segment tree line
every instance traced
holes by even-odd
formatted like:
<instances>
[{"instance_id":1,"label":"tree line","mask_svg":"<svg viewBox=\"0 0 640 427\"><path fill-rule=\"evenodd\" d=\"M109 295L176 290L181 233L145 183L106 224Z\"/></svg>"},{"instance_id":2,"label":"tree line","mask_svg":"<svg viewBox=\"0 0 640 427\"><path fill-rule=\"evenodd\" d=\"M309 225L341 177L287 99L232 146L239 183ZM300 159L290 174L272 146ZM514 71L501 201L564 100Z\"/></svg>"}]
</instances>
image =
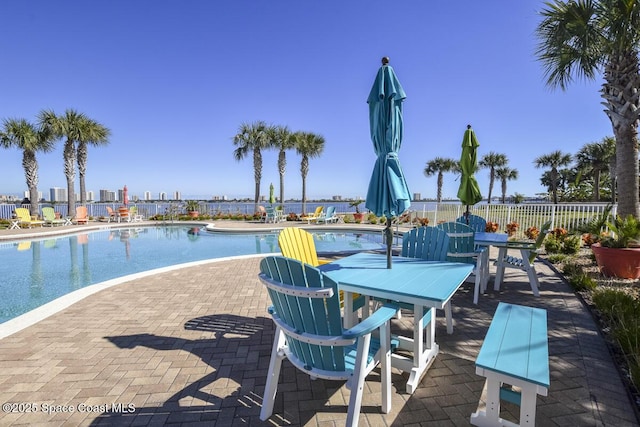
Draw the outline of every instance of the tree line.
<instances>
[{"instance_id":1,"label":"tree line","mask_svg":"<svg viewBox=\"0 0 640 427\"><path fill-rule=\"evenodd\" d=\"M300 171L302 179L302 211L306 213L306 179L309 169L309 159L319 156L324 151L325 140L322 135L310 132L298 131L292 132L287 126L277 125L268 125L263 121L258 121L251 123L242 123L239 127L237 133L232 139L235 149L233 153L235 159L239 161L252 155L253 161L255 188L255 194L254 199L256 212L258 208L258 204L260 197L260 187L262 175L262 150L269 149L278 150L278 170L280 178L279 202L284 204L284 177L286 169L286 150L294 150L301 156Z\"/></svg>"},{"instance_id":2,"label":"tree line","mask_svg":"<svg viewBox=\"0 0 640 427\"><path fill-rule=\"evenodd\" d=\"M73 109L68 109L62 114L57 114L51 110L42 110L37 116L35 124L23 118L12 118L4 119L2 129L0 133L0 146L7 148L17 148L23 152L22 165L24 169L27 187L29 191L30 209L31 215L36 215L38 211L38 170L37 153L53 151L57 142L64 141L63 154L63 166L67 184L68 210L70 216L75 215L75 187L76 165L79 173L80 199L82 205L86 205L86 193L85 180L88 156L88 146L100 146L108 144L111 131L105 126L83 114Z\"/></svg>"},{"instance_id":3,"label":"tree line","mask_svg":"<svg viewBox=\"0 0 640 427\"><path fill-rule=\"evenodd\" d=\"M540 179L541 184L547 188L552 200L556 204L560 201L591 201L598 202L604 200L613 201L615 184L616 147L615 140L611 137L606 137L601 141L586 144L574 155L557 150L538 157L533 162L536 168L548 168ZM508 166L508 158L506 154L489 152L478 163L478 169L489 169L489 184L487 202L491 203L494 185L497 179L501 184L501 202L505 204L507 197L507 182L518 179L519 173L517 169L513 169ZM442 202L442 188L444 181L444 172L461 173L459 161L449 158L438 157L427 162L424 171L426 177L437 175L437 201ZM513 197L518 200L517 194Z\"/></svg>"}]
</instances>

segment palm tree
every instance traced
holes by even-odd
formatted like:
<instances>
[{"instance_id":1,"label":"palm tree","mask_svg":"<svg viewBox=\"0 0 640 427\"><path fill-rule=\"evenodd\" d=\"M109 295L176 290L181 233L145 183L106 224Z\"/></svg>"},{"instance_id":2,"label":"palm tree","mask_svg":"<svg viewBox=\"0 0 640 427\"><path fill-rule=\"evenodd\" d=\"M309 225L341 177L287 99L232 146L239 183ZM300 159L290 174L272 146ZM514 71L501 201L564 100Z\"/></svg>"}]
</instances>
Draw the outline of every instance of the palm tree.
<instances>
[{"instance_id":1,"label":"palm tree","mask_svg":"<svg viewBox=\"0 0 640 427\"><path fill-rule=\"evenodd\" d=\"M309 158L318 157L322 152L324 148L325 140L323 136L309 132L296 132L294 135L296 152L302 156L300 170L302 178L302 213L306 213L306 179L309 168Z\"/></svg>"},{"instance_id":2,"label":"palm tree","mask_svg":"<svg viewBox=\"0 0 640 427\"><path fill-rule=\"evenodd\" d=\"M604 138L602 142L590 143L584 145L575 156L577 168L586 173L592 175L593 179L593 202L600 202L600 178L602 173L608 171L611 159L615 154L615 141L611 138Z\"/></svg>"},{"instance_id":3,"label":"palm tree","mask_svg":"<svg viewBox=\"0 0 640 427\"><path fill-rule=\"evenodd\" d=\"M77 158L76 145L78 141L86 139L85 132L85 124L88 119L85 115L72 109L67 109L63 115L58 116L51 110L44 110L40 112L38 118L40 126L56 138L66 138L63 151L64 167L64 171L67 182L67 188L68 216L75 216L75 167Z\"/></svg>"},{"instance_id":4,"label":"palm tree","mask_svg":"<svg viewBox=\"0 0 640 427\"><path fill-rule=\"evenodd\" d=\"M489 153L483 156L479 162L479 166L485 168L489 168L489 188L487 202L489 205L491 202L493 185L496 177L496 168L503 167L509 162L506 155L493 152L489 152Z\"/></svg>"},{"instance_id":5,"label":"palm tree","mask_svg":"<svg viewBox=\"0 0 640 427\"><path fill-rule=\"evenodd\" d=\"M295 144L295 139L287 126L272 126L267 129L268 138L273 147L279 149L278 164L278 169L280 177L280 204L284 203L284 176L286 168L286 150L294 148Z\"/></svg>"},{"instance_id":6,"label":"palm tree","mask_svg":"<svg viewBox=\"0 0 640 427\"><path fill-rule=\"evenodd\" d=\"M554 204L558 203L557 191L559 175L559 168L563 166L568 166L571 162L572 159L570 154L563 153L558 150L549 154L538 157L534 161L536 168L546 167L551 168L550 173L550 183Z\"/></svg>"},{"instance_id":7,"label":"palm tree","mask_svg":"<svg viewBox=\"0 0 640 427\"><path fill-rule=\"evenodd\" d=\"M543 19L537 27L539 41L537 56L546 68L547 85L565 90L575 77L591 80L602 74L604 79L601 91L605 111L611 122L616 142L616 164L618 188L625 190L618 194L618 213L622 216L632 215L638 219L640 215L639 201L638 158L638 123L640 115L640 73L639 58L640 36L640 0L557 0L546 4L546 8L542 12Z\"/></svg>"},{"instance_id":8,"label":"palm tree","mask_svg":"<svg viewBox=\"0 0 640 427\"><path fill-rule=\"evenodd\" d=\"M100 146L109 144L108 139L111 131L96 121L87 118L82 125L84 129L81 133L81 139L78 140L77 153L77 162L79 174L80 198L81 205L86 205L86 192L85 181L87 161L88 151L88 145Z\"/></svg>"},{"instance_id":9,"label":"palm tree","mask_svg":"<svg viewBox=\"0 0 640 427\"><path fill-rule=\"evenodd\" d=\"M506 203L507 183L508 180L514 180L518 179L519 174L517 169L512 169L506 166L495 169L496 176L501 180L501 187L502 193L501 202L502 204Z\"/></svg>"},{"instance_id":10,"label":"palm tree","mask_svg":"<svg viewBox=\"0 0 640 427\"><path fill-rule=\"evenodd\" d=\"M456 160L448 158L437 157L427 163L423 172L425 176L429 177L437 174L437 203L441 203L442 199L443 173L450 172L458 170L458 163Z\"/></svg>"},{"instance_id":11,"label":"palm tree","mask_svg":"<svg viewBox=\"0 0 640 427\"><path fill-rule=\"evenodd\" d=\"M267 127L266 123L262 121L257 121L253 123L243 123L238 127L238 132L233 138L233 144L238 147L234 151L234 158L238 161L243 160L251 151L253 154L254 177L255 183L255 196L254 200L255 206L254 210L258 212L258 204L260 197L260 185L262 174L262 149L268 148Z\"/></svg>"},{"instance_id":12,"label":"palm tree","mask_svg":"<svg viewBox=\"0 0 640 427\"><path fill-rule=\"evenodd\" d=\"M45 129L39 129L24 119L8 119L3 122L4 128L0 138L0 144L6 148L14 146L22 150L23 154L22 164L25 172L26 183L29 190L30 210L31 215L36 215L38 212L38 204L39 204L37 187L38 183L38 165L36 157L36 152L40 151L45 152L51 151L55 145L53 135Z\"/></svg>"}]
</instances>

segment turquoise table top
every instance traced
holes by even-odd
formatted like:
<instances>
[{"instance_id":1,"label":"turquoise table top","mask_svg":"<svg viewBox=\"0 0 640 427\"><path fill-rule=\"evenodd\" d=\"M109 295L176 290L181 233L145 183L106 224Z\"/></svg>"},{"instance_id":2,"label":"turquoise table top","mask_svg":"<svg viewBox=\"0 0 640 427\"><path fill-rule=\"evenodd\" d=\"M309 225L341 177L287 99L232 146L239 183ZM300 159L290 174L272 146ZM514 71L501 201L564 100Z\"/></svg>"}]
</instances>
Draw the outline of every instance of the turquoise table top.
<instances>
[{"instance_id":1,"label":"turquoise table top","mask_svg":"<svg viewBox=\"0 0 640 427\"><path fill-rule=\"evenodd\" d=\"M473 270L473 265L461 263L433 261L428 261L416 258L393 257L391 270L386 268L386 256L380 254L358 253L318 267L339 284L340 289L350 292L354 292L376 297L391 299L402 302L421 305L429 307L442 308Z\"/></svg>"},{"instance_id":2,"label":"turquoise table top","mask_svg":"<svg viewBox=\"0 0 640 427\"><path fill-rule=\"evenodd\" d=\"M474 242L477 244L487 246L489 245L498 246L506 244L508 239L508 235L504 233L479 232L478 232L474 233Z\"/></svg>"}]
</instances>

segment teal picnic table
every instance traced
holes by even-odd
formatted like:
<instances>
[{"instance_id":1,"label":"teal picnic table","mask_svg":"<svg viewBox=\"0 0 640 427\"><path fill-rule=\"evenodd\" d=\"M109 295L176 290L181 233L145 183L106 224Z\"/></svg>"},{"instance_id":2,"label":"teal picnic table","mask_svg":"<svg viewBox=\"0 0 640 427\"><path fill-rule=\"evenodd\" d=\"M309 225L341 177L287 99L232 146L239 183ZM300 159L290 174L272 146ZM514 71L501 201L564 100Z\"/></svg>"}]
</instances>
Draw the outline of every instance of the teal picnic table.
<instances>
[{"instance_id":1,"label":"teal picnic table","mask_svg":"<svg viewBox=\"0 0 640 427\"><path fill-rule=\"evenodd\" d=\"M473 270L473 265L464 263L428 261L417 258L393 257L391 270L387 268L387 255L367 253L359 253L319 266L320 270L337 282L340 290L344 291L345 317L345 326L352 326L356 320L353 316L353 293L404 303L413 307L414 317L414 326L413 337L398 337L399 348L412 353L411 359L397 354L392 354L392 366L411 374L406 387L407 392L411 394L415 391L421 379L435 359L439 349L435 339L435 309L443 309L461 285ZM423 331L427 331L424 339Z\"/></svg>"}]
</instances>

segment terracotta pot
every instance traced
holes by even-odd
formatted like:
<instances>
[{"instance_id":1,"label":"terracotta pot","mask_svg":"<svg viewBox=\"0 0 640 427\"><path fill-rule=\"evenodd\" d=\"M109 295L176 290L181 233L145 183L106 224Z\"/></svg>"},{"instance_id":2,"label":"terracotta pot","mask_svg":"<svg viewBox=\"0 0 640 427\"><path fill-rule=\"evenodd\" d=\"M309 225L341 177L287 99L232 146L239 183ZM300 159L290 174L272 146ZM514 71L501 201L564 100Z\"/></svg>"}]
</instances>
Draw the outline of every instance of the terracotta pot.
<instances>
[{"instance_id":1,"label":"terracotta pot","mask_svg":"<svg viewBox=\"0 0 640 427\"><path fill-rule=\"evenodd\" d=\"M365 214L363 213L354 213L353 216L354 216L354 220L359 221L363 221L364 219Z\"/></svg>"},{"instance_id":2,"label":"terracotta pot","mask_svg":"<svg viewBox=\"0 0 640 427\"><path fill-rule=\"evenodd\" d=\"M188 213L191 218L198 218L199 214L199 212L197 211L189 211Z\"/></svg>"},{"instance_id":3,"label":"terracotta pot","mask_svg":"<svg viewBox=\"0 0 640 427\"><path fill-rule=\"evenodd\" d=\"M640 248L616 248L602 247L599 243L595 243L591 247L596 259L598 265L602 274L615 277L629 279L636 279L640 278Z\"/></svg>"}]
</instances>

